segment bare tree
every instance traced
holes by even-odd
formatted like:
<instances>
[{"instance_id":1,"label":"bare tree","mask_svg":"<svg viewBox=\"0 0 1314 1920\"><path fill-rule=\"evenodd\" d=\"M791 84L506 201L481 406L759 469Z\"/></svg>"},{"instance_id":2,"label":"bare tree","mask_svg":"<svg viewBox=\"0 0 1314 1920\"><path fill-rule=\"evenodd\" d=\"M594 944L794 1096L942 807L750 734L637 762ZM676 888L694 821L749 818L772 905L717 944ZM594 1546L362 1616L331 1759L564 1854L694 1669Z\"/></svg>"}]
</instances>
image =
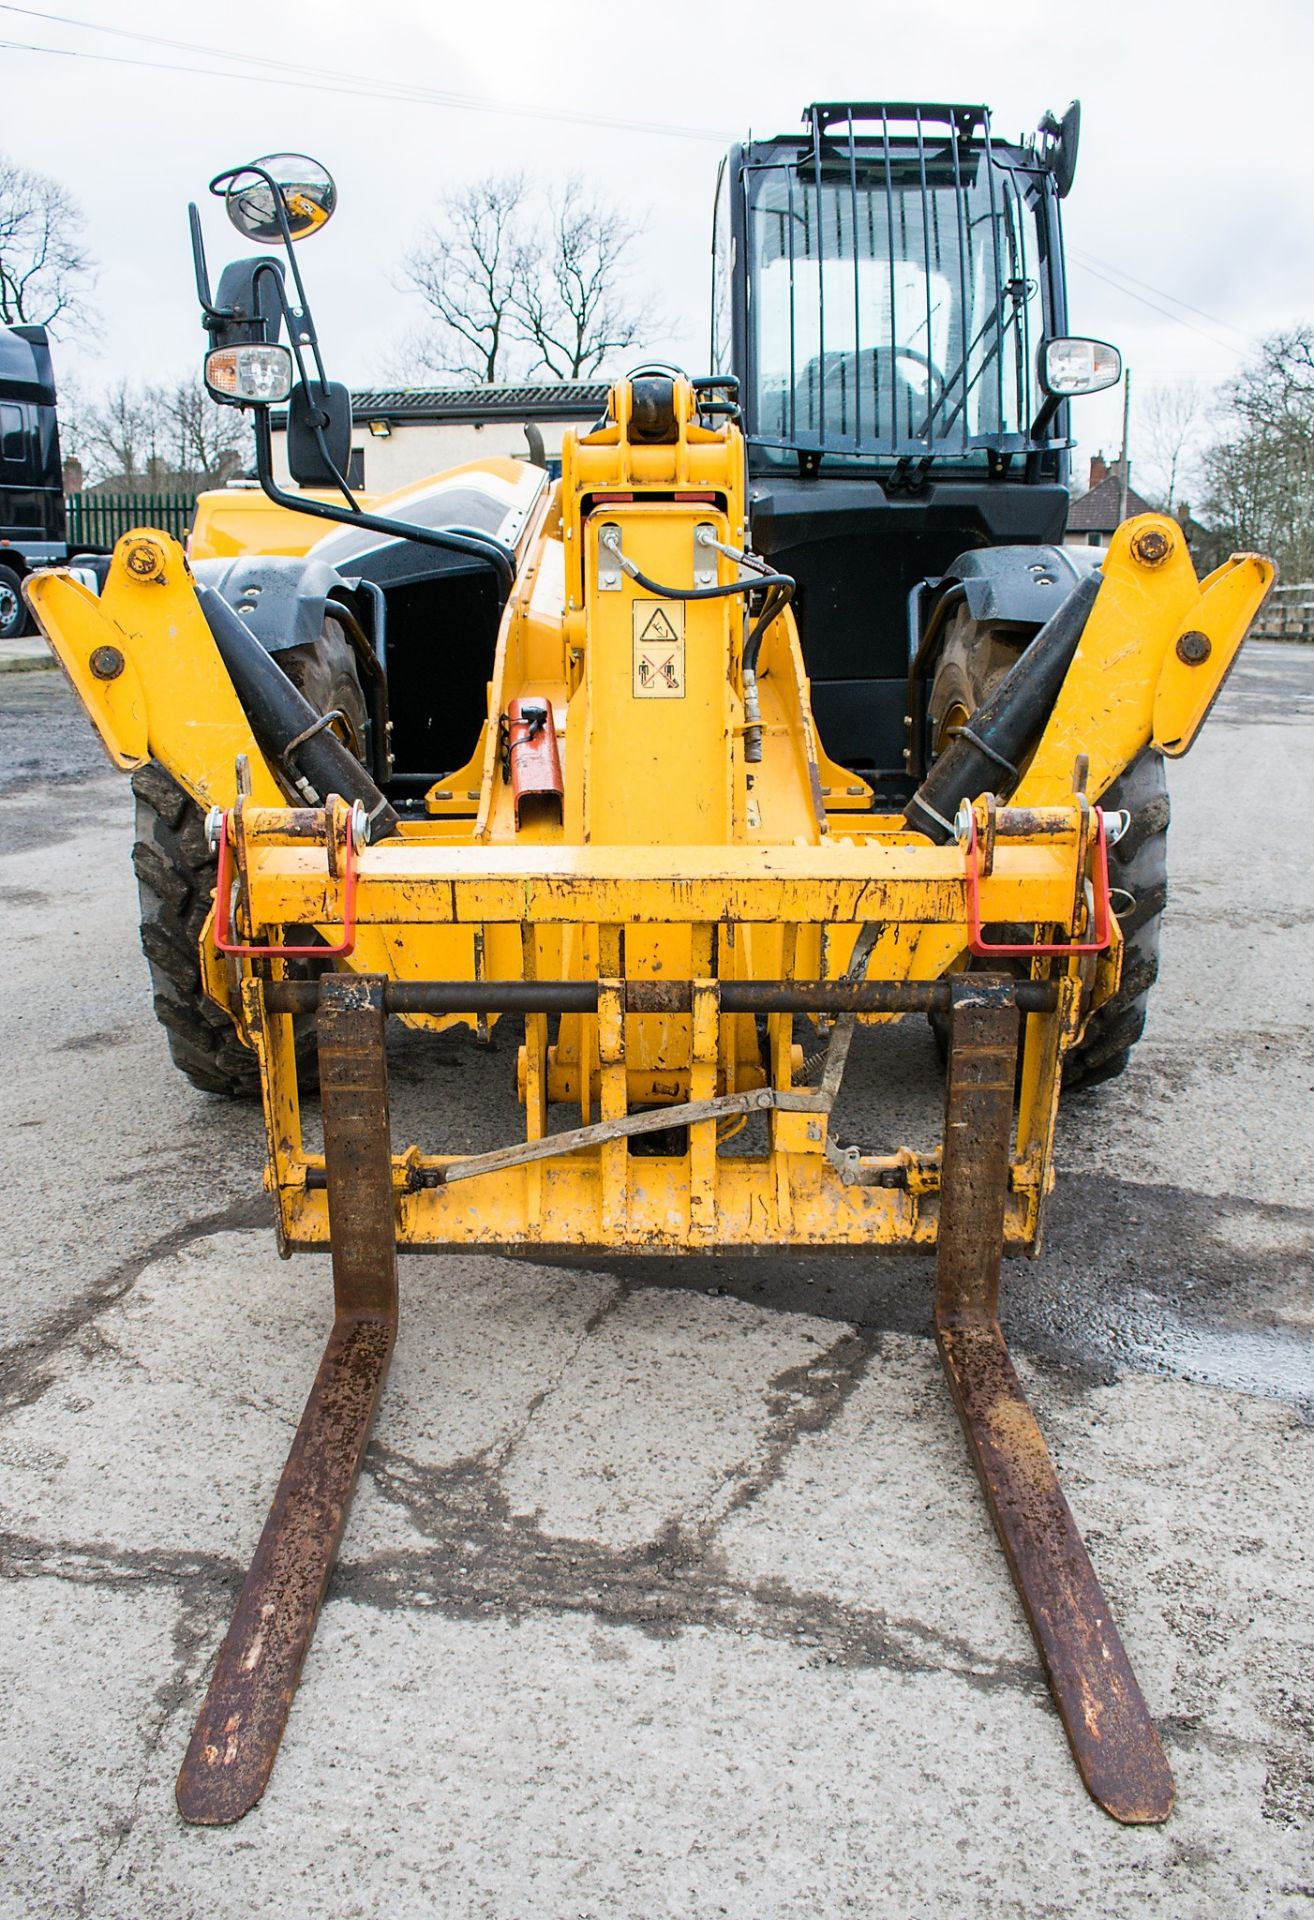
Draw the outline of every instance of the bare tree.
<instances>
[{"instance_id":1,"label":"bare tree","mask_svg":"<svg viewBox=\"0 0 1314 1920\"><path fill-rule=\"evenodd\" d=\"M113 480L126 492L200 487L225 481L243 464L250 428L237 410L218 406L194 378L182 378L171 384L116 381L92 402L67 387L60 401L61 441L66 454L76 454L92 484Z\"/></svg>"},{"instance_id":2,"label":"bare tree","mask_svg":"<svg viewBox=\"0 0 1314 1920\"><path fill-rule=\"evenodd\" d=\"M75 200L56 179L0 156L0 319L7 324L44 324L58 332L95 318L89 304L89 290L94 280L94 261L82 243L84 217Z\"/></svg>"},{"instance_id":3,"label":"bare tree","mask_svg":"<svg viewBox=\"0 0 1314 1920\"><path fill-rule=\"evenodd\" d=\"M1236 548L1253 548L1273 554L1287 579L1314 579L1314 323L1305 323L1290 331L1272 335L1224 391L1216 436L1204 453L1205 507L1222 533Z\"/></svg>"},{"instance_id":4,"label":"bare tree","mask_svg":"<svg viewBox=\"0 0 1314 1920\"><path fill-rule=\"evenodd\" d=\"M1198 381L1185 379L1151 387L1140 405L1136 436L1140 470L1149 472L1151 489L1168 514L1176 512L1183 484L1189 480L1207 422L1209 396Z\"/></svg>"},{"instance_id":5,"label":"bare tree","mask_svg":"<svg viewBox=\"0 0 1314 1920\"><path fill-rule=\"evenodd\" d=\"M408 342L403 355L406 368L481 383L542 374L581 380L599 372L616 353L633 345L651 316L625 288L626 254L641 229L590 189L581 175L570 176L556 196L535 190L522 174L492 177L449 195L405 261L404 280L426 300L432 318L428 329Z\"/></svg>"},{"instance_id":6,"label":"bare tree","mask_svg":"<svg viewBox=\"0 0 1314 1920\"><path fill-rule=\"evenodd\" d=\"M61 438L68 450L75 449L89 475L122 480L128 490L145 486L153 463L160 459L167 434L165 389L137 385L122 378L106 387L94 401L83 398L75 403L67 389L61 399Z\"/></svg>"},{"instance_id":7,"label":"bare tree","mask_svg":"<svg viewBox=\"0 0 1314 1920\"><path fill-rule=\"evenodd\" d=\"M522 173L489 178L443 197L438 220L431 222L405 260L404 278L427 302L437 325L413 344L414 356L426 371L454 376L471 383L492 383L507 372L523 236L526 183Z\"/></svg>"},{"instance_id":8,"label":"bare tree","mask_svg":"<svg viewBox=\"0 0 1314 1920\"><path fill-rule=\"evenodd\" d=\"M250 421L239 409L216 404L196 378L179 379L167 395L167 412L172 431L172 450L177 476L199 486L228 480L247 460L253 450Z\"/></svg>"},{"instance_id":9,"label":"bare tree","mask_svg":"<svg viewBox=\"0 0 1314 1920\"><path fill-rule=\"evenodd\" d=\"M626 296L621 286L625 254L641 230L590 190L579 174L568 177L560 194L548 200L548 218L521 248L514 303L517 332L534 351L533 372L541 368L561 379L581 380L598 371L614 353L635 344L647 315Z\"/></svg>"}]
</instances>

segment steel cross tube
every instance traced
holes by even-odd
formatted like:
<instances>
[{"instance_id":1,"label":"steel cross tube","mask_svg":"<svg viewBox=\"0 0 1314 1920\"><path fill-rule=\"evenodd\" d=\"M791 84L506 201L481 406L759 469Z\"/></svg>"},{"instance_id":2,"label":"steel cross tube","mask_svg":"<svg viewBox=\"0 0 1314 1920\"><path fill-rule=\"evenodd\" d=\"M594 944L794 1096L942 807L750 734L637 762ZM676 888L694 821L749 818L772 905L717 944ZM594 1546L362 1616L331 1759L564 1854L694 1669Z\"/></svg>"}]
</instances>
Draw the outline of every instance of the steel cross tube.
<instances>
[{"instance_id":1,"label":"steel cross tube","mask_svg":"<svg viewBox=\"0 0 1314 1920\"><path fill-rule=\"evenodd\" d=\"M392 1352L398 1313L395 1226L384 1036L383 981L363 976L329 975L321 984L319 1054L335 1299L333 1327L178 1778L175 1798L186 1820L208 1825L234 1823L257 1803L268 1782L340 1543L366 1443Z\"/></svg>"},{"instance_id":2,"label":"steel cross tube","mask_svg":"<svg viewBox=\"0 0 1314 1920\"><path fill-rule=\"evenodd\" d=\"M721 1014L842 1013L901 1014L947 1011L952 997L949 980L720 980L719 1003ZM597 980L458 980L387 980L383 987L385 1010L390 1014L558 1013L595 1014L598 1002ZM623 983L626 1013L689 1013L692 1008L693 982L632 977ZM319 1004L319 982L281 979L264 986L265 1005L271 1014L313 1013ZM1022 1012L1050 1013L1057 1003L1058 987L1055 980L1024 980L1016 983L1016 1002Z\"/></svg>"},{"instance_id":3,"label":"steel cross tube","mask_svg":"<svg viewBox=\"0 0 1314 1920\"><path fill-rule=\"evenodd\" d=\"M954 977L939 1228L935 1333L940 1356L978 1475L1079 1770L1090 1795L1116 1820L1129 1824L1162 1824L1172 1810L1176 1790L1166 1757L1040 1431L1016 1374L999 1323L999 1286L1020 1024L1015 983L1003 976Z\"/></svg>"}]
</instances>

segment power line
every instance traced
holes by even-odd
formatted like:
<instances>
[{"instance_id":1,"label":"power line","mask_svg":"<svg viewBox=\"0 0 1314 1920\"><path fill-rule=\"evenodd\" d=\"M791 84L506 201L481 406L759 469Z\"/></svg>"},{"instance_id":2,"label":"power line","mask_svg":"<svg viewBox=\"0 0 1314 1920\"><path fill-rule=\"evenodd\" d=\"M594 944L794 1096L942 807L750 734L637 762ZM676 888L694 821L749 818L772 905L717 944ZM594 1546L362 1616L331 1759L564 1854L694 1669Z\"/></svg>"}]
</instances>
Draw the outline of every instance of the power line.
<instances>
[{"instance_id":1,"label":"power line","mask_svg":"<svg viewBox=\"0 0 1314 1920\"><path fill-rule=\"evenodd\" d=\"M1140 279L1125 269L1079 248L1069 246L1068 250L1071 257L1083 264L1088 263L1131 283L1215 325L1221 326L1253 346L1259 344L1256 336L1224 319L1199 308L1162 288Z\"/></svg>"},{"instance_id":2,"label":"power line","mask_svg":"<svg viewBox=\"0 0 1314 1920\"><path fill-rule=\"evenodd\" d=\"M1246 357L1243 349L1195 324L1103 272L1073 254L1073 263L1082 271L1093 276L1127 297L1156 312L1173 324L1189 330L1241 359Z\"/></svg>"},{"instance_id":3,"label":"power line","mask_svg":"<svg viewBox=\"0 0 1314 1920\"><path fill-rule=\"evenodd\" d=\"M255 66L300 76L303 80L308 76L358 86L362 77L331 68L244 51L234 52L230 48L178 39L142 31L110 26L80 17L14 4L12 0L0 0L0 10L46 21L182 52L210 56L244 67ZM375 77L366 83L398 97L427 96L450 101L466 97L382 77ZM54 52L80 54L84 57L103 58L86 49L45 49ZM255 77L248 75L220 75L214 77Z\"/></svg>"},{"instance_id":4,"label":"power line","mask_svg":"<svg viewBox=\"0 0 1314 1920\"><path fill-rule=\"evenodd\" d=\"M238 71L77 49L0 40L0 49L87 60L176 74L192 74L207 78L369 98L603 128L724 144L728 136L710 129L631 120L564 109L497 102L473 96L386 82L364 84L324 69L325 78L317 80L287 76L304 75L305 69L292 63L263 62L278 69L269 73ZM30 9L5 8L0 0L0 10L32 12ZM164 43L182 50L191 43ZM224 53L220 57L236 60L247 57ZM70 23L90 27L94 23L78 21ZM202 48L203 53L222 50Z\"/></svg>"}]
</instances>

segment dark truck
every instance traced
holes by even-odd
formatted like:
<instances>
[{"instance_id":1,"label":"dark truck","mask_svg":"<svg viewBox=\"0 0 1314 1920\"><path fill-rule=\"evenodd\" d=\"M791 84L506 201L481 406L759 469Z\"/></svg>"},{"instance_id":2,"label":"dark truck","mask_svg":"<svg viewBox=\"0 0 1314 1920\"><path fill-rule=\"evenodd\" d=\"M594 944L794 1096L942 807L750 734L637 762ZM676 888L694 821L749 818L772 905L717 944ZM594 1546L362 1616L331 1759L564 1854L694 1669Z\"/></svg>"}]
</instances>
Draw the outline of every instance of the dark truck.
<instances>
[{"instance_id":1,"label":"dark truck","mask_svg":"<svg viewBox=\"0 0 1314 1920\"><path fill-rule=\"evenodd\" d=\"M34 568L66 561L69 555L53 369L45 327L24 325L14 327L0 326L0 640L16 637L28 629L29 615L21 593L21 581Z\"/></svg>"}]
</instances>

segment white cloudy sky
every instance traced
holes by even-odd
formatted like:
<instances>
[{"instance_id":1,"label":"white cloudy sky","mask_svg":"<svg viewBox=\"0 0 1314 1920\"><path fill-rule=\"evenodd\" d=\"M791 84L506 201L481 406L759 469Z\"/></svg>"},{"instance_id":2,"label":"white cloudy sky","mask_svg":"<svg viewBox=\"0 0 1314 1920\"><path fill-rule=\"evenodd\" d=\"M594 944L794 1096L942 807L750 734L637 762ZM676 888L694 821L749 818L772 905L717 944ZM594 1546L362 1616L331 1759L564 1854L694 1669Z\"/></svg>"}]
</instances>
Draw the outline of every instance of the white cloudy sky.
<instances>
[{"instance_id":1,"label":"white cloudy sky","mask_svg":"<svg viewBox=\"0 0 1314 1920\"><path fill-rule=\"evenodd\" d=\"M203 345L190 280L184 205L218 169L278 148L308 150L328 163L340 186L339 216L301 252L333 374L360 386L383 375L419 311L397 287L397 265L419 223L445 188L493 170L585 171L649 223L638 270L672 320L670 335L645 344L696 369L705 356L710 204L720 150L733 137L794 129L805 101L846 97L986 101L1010 138L1077 94L1085 112L1081 166L1065 211L1073 328L1119 342L1135 375L1134 394L1185 374L1215 385L1235 370L1255 336L1314 314L1314 154L1307 97L1314 60L1314 0L1084 0L1080 6L1028 0L762 0L740 7L672 0L647 9L589 0L456 6L433 0L234 0L208 7L149 0L48 0L35 8L0 7L1 149L64 180L83 203L100 269L101 336L61 356L86 388L113 376L156 377L185 370ZM1082 448L1117 448L1120 402L1107 395L1081 403ZM213 200L206 213L213 263L236 241ZM396 98L398 84L465 99L469 105ZM585 113L631 124L625 129L552 117Z\"/></svg>"}]
</instances>

